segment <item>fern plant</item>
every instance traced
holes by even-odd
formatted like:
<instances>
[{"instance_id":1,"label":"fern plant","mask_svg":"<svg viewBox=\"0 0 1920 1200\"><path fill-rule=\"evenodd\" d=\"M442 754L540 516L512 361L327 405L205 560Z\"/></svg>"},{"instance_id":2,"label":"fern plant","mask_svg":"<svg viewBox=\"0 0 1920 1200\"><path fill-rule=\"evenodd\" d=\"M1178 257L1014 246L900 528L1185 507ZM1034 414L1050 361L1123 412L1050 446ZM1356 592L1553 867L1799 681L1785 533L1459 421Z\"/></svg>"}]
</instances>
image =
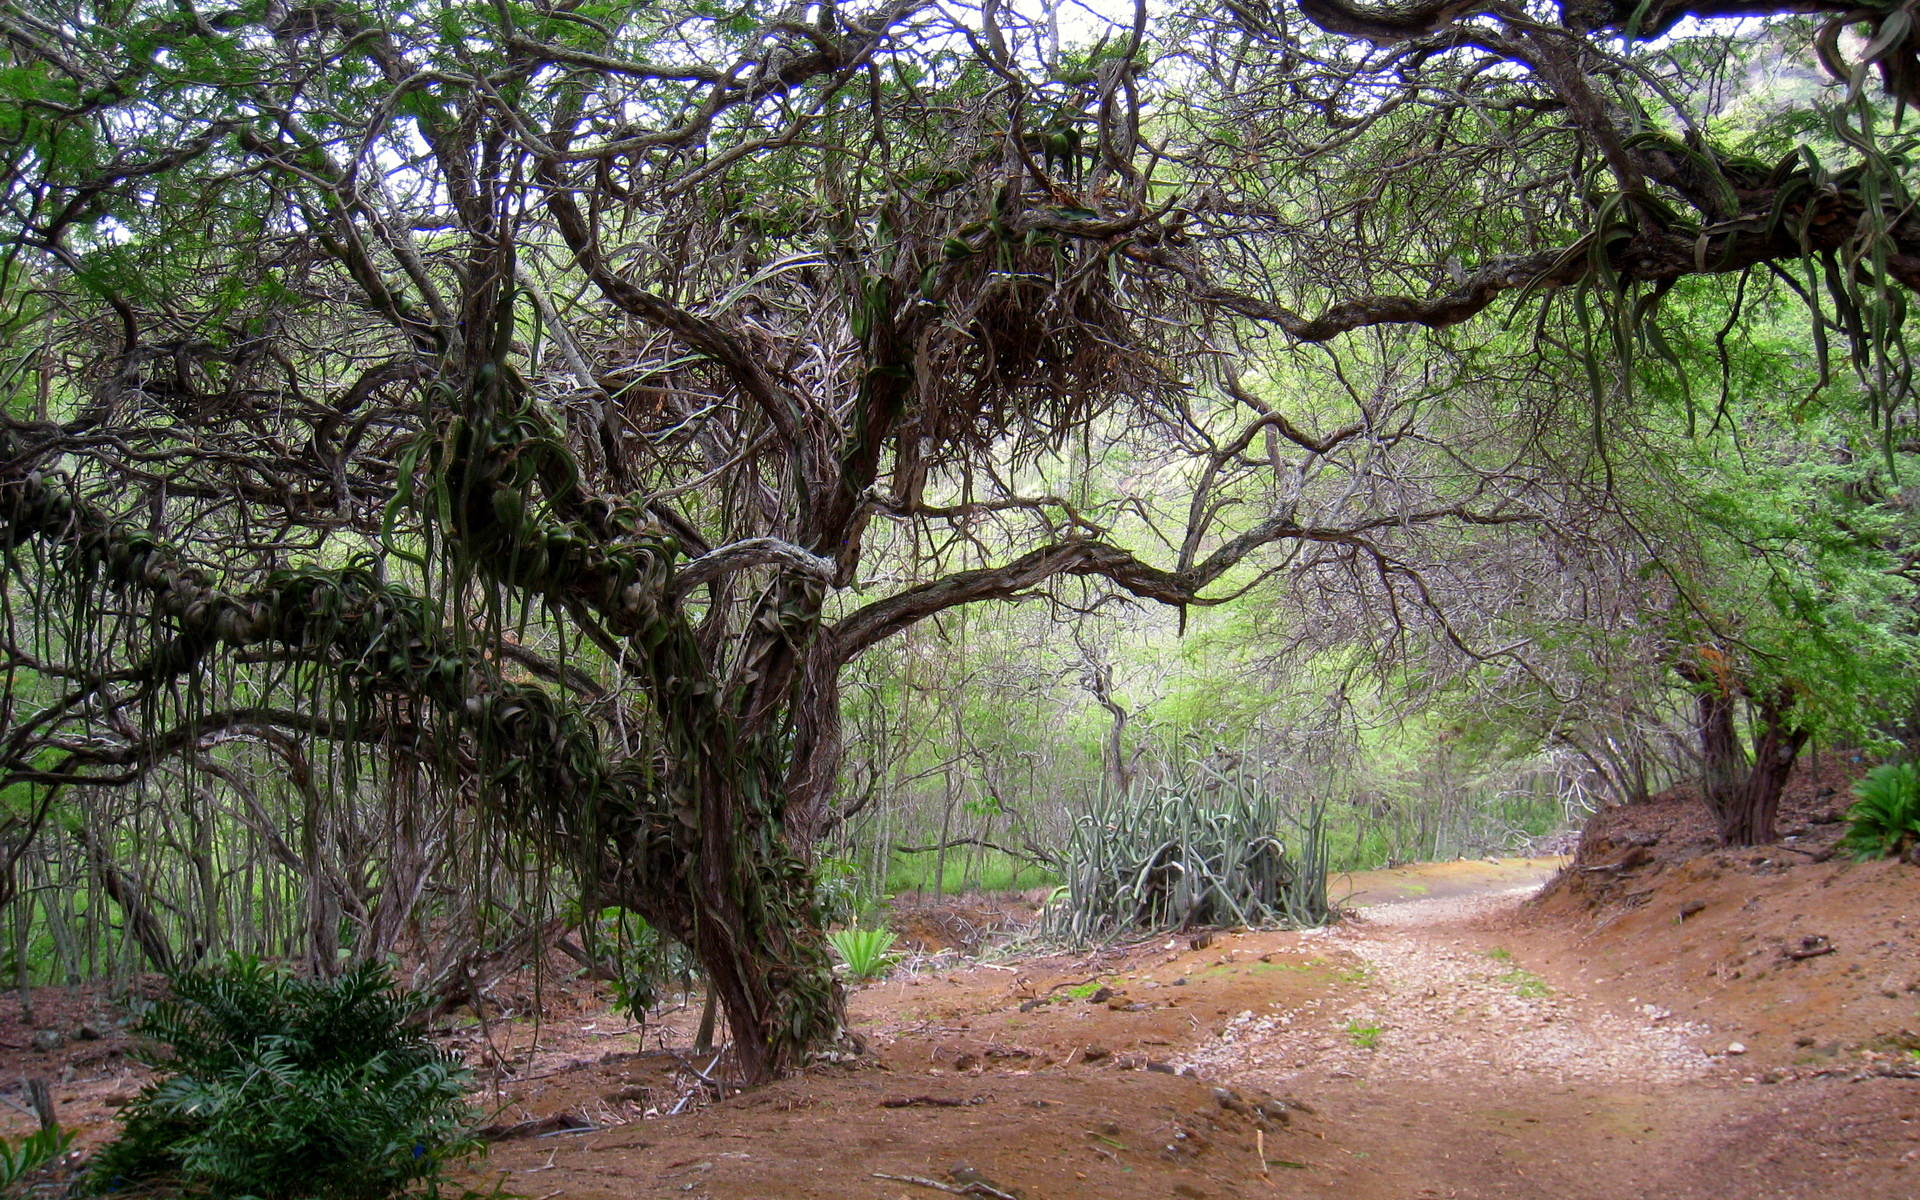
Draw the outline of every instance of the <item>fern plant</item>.
<instances>
[{"instance_id":1,"label":"fern plant","mask_svg":"<svg viewBox=\"0 0 1920 1200\"><path fill-rule=\"evenodd\" d=\"M123 1135L99 1153L88 1179L97 1191L150 1183L217 1198L382 1200L423 1184L432 1192L447 1161L479 1150L465 1096L468 1073L409 1023L422 1007L422 997L393 988L383 967L364 963L331 980L307 980L237 955L222 969L181 973L172 980L172 998L154 1006L134 1028L144 1040L143 1059L161 1072L128 1107Z\"/></svg>"},{"instance_id":2,"label":"fern plant","mask_svg":"<svg viewBox=\"0 0 1920 1200\"><path fill-rule=\"evenodd\" d=\"M42 1128L24 1138L16 1145L0 1139L0 1193L10 1193L25 1177L56 1159L71 1147L75 1135L56 1126Z\"/></svg>"},{"instance_id":3,"label":"fern plant","mask_svg":"<svg viewBox=\"0 0 1920 1200\"><path fill-rule=\"evenodd\" d=\"M1912 763L1877 766L1854 785L1855 803L1847 810L1849 828L1837 847L1861 860L1900 854L1920 840L1920 777Z\"/></svg>"},{"instance_id":4,"label":"fern plant","mask_svg":"<svg viewBox=\"0 0 1920 1200\"><path fill-rule=\"evenodd\" d=\"M869 980L883 977L896 959L889 953L895 941L894 932L883 928L867 929L849 927L828 933L830 944L846 966L850 977L857 980Z\"/></svg>"}]
</instances>

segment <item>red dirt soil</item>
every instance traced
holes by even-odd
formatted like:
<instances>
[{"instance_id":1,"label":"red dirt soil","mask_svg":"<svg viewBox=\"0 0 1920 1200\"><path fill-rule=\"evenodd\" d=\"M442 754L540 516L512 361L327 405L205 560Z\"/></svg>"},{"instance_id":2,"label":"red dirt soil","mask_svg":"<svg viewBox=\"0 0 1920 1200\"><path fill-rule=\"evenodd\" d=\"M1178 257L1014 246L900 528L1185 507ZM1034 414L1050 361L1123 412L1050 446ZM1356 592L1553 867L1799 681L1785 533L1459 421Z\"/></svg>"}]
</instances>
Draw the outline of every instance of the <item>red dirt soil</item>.
<instances>
[{"instance_id":1,"label":"red dirt soil","mask_svg":"<svg viewBox=\"0 0 1920 1200\"><path fill-rule=\"evenodd\" d=\"M1356 880L1356 892L1403 895L1327 932L1225 932L1207 939L1163 938L1092 954L920 959L854 994L851 1012L872 1053L672 1116L660 1115L705 1091L689 1068L710 1069L687 1050L698 1003L638 1029L615 1015L585 979L546 984L546 1022L467 1026L448 1035L489 1080L479 1100L503 1127L526 1121L472 1168L468 1182L536 1200L578 1196L921 1200L949 1193L1045 1200L1301 1196L1393 1200L1429 1197L1619 1200L1642 1197L1920 1197L1920 943L1920 868L1822 856L1841 832L1847 772L1832 767L1797 780L1784 806L1782 843L1735 852L1713 848L1699 805L1682 796L1598 816L1575 859L1537 900L1526 897L1540 863L1440 864ZM107 1036L34 1053L14 996L0 1001L0 1096L23 1104L22 1075L51 1078L64 1120L97 1142L138 1082L105 999L85 990L38 989L39 1025L70 1033L84 1021ZM32 1127L17 1104L0 1115L9 1136Z\"/></svg>"}]
</instances>

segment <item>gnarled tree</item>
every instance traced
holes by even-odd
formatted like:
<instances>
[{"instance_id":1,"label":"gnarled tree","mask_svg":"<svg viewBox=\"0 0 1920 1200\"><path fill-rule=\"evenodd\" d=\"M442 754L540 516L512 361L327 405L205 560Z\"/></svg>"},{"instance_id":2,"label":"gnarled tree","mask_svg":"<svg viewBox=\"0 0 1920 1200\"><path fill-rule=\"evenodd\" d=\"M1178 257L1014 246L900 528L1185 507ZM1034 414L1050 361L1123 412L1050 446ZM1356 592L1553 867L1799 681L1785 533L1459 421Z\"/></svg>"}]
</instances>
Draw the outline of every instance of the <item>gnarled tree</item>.
<instances>
[{"instance_id":1,"label":"gnarled tree","mask_svg":"<svg viewBox=\"0 0 1920 1200\"><path fill-rule=\"evenodd\" d=\"M726 1009L743 1078L778 1074L839 1035L842 1015L811 897L806 860L832 814L842 668L879 641L959 605L1025 596L1075 580L1168 606L1218 603L1261 569L1345 571L1418 601L1404 540L1423 529L1539 522L1543 474L1470 465L1415 479L1392 465L1433 437L1398 406L1422 381L1281 405L1225 367L1273 328L1304 344L1378 325L1448 326L1513 291L1568 286L1601 315L1637 312L1631 289L1809 259L1843 263L1830 291L1855 301L1902 272L1912 222L1881 158L1834 176L1796 158L1751 179L1682 138L1625 133L1640 77L1579 22L1449 7L1372 50L1248 9L1150 27L1145 6L1089 49L1060 49L1056 25L989 3L965 22L922 0L713 13L696 5L244 3L228 8L105 0L84 11L46 2L5 9L8 392L0 501L9 576L31 602L12 609L4 784L116 786L228 729L280 730L375 768L423 772L443 802L469 802L568 861L591 898L627 907L694 949ZM1095 426L1188 451L1163 566L1047 480L1051 453ZM1491 199L1461 205L1461 181L1511 162L1523 226ZM1380 290L1451 276L1430 300ZM1858 331L1883 364L1892 324ZM1303 8L1333 34L1379 35ZM1609 196L1576 188L1592 163Z\"/></svg>"}]
</instances>

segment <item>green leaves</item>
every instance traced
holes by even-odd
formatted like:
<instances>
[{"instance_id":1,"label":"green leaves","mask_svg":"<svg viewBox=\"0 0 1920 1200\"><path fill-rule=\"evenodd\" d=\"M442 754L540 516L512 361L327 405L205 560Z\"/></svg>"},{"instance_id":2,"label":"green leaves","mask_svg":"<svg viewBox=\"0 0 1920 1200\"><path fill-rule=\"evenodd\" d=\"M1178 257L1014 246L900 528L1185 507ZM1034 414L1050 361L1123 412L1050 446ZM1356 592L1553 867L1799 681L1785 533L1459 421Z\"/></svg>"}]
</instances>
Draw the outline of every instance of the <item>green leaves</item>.
<instances>
[{"instance_id":1,"label":"green leaves","mask_svg":"<svg viewBox=\"0 0 1920 1200\"><path fill-rule=\"evenodd\" d=\"M1900 854L1920 840L1920 774L1912 762L1877 766L1853 786L1856 802L1846 811L1849 827L1836 848L1863 860Z\"/></svg>"},{"instance_id":2,"label":"green leaves","mask_svg":"<svg viewBox=\"0 0 1920 1200\"><path fill-rule=\"evenodd\" d=\"M438 1176L447 1162L482 1149L467 1129L472 1115L465 1102L467 1073L411 1023L426 1003L422 997L393 989L383 967L363 962L332 980L300 979L253 959L234 957L221 968L183 973L172 980L172 997L155 1005L134 1028L148 1043L142 1054L163 1073L128 1106L124 1134L98 1154L88 1180L97 1191L119 1191L131 1185L158 1183L264 1200L383 1200Z\"/></svg>"},{"instance_id":3,"label":"green leaves","mask_svg":"<svg viewBox=\"0 0 1920 1200\"><path fill-rule=\"evenodd\" d=\"M828 932L828 941L845 966L850 977L858 982L882 978L895 960L889 952L895 941L895 933L885 928L862 929L856 926Z\"/></svg>"},{"instance_id":4,"label":"green leaves","mask_svg":"<svg viewBox=\"0 0 1920 1200\"><path fill-rule=\"evenodd\" d=\"M42 1128L23 1138L16 1144L0 1139L0 1190L10 1191L30 1174L61 1156L71 1147L75 1136L74 1132L53 1126Z\"/></svg>"},{"instance_id":5,"label":"green leaves","mask_svg":"<svg viewBox=\"0 0 1920 1200\"><path fill-rule=\"evenodd\" d=\"M1073 823L1065 856L1067 885L1046 917L1050 929L1080 942L1125 931L1213 924L1256 925L1290 918L1312 923L1324 920L1324 852L1315 826L1306 831L1306 862L1295 865L1279 838L1280 808L1274 796L1229 782L1197 779L1165 786L1140 785L1121 795L1103 795ZM1320 871L1320 905L1295 905L1298 871Z\"/></svg>"}]
</instances>

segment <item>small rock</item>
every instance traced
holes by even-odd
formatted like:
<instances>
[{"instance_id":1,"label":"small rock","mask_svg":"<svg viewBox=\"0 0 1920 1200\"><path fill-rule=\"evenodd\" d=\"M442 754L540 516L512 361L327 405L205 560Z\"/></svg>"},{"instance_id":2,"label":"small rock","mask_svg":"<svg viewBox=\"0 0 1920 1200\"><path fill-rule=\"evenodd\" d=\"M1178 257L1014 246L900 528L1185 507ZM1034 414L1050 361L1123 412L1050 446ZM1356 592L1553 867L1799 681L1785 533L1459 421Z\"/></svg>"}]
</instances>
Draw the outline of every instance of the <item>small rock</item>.
<instances>
[{"instance_id":1,"label":"small rock","mask_svg":"<svg viewBox=\"0 0 1920 1200\"><path fill-rule=\"evenodd\" d=\"M66 1043L66 1036L58 1030L45 1029L36 1031L31 1035L30 1044L33 1050L43 1053L49 1053L57 1050Z\"/></svg>"},{"instance_id":2,"label":"small rock","mask_svg":"<svg viewBox=\"0 0 1920 1200\"><path fill-rule=\"evenodd\" d=\"M1117 994L1112 989L1102 985L1087 998L1087 1004L1102 1004Z\"/></svg>"},{"instance_id":3,"label":"small rock","mask_svg":"<svg viewBox=\"0 0 1920 1200\"><path fill-rule=\"evenodd\" d=\"M1083 1062L1096 1062L1108 1058L1112 1052L1104 1047L1091 1045L1083 1048L1081 1055Z\"/></svg>"},{"instance_id":4,"label":"small rock","mask_svg":"<svg viewBox=\"0 0 1920 1200\"><path fill-rule=\"evenodd\" d=\"M1726 1053L1730 1055L1741 1055L1746 1053L1747 1049L1742 1042L1732 1042L1727 1048Z\"/></svg>"},{"instance_id":5,"label":"small rock","mask_svg":"<svg viewBox=\"0 0 1920 1200\"><path fill-rule=\"evenodd\" d=\"M1707 906L1703 900L1694 899L1686 902L1682 905L1679 911L1682 920L1703 911Z\"/></svg>"}]
</instances>

